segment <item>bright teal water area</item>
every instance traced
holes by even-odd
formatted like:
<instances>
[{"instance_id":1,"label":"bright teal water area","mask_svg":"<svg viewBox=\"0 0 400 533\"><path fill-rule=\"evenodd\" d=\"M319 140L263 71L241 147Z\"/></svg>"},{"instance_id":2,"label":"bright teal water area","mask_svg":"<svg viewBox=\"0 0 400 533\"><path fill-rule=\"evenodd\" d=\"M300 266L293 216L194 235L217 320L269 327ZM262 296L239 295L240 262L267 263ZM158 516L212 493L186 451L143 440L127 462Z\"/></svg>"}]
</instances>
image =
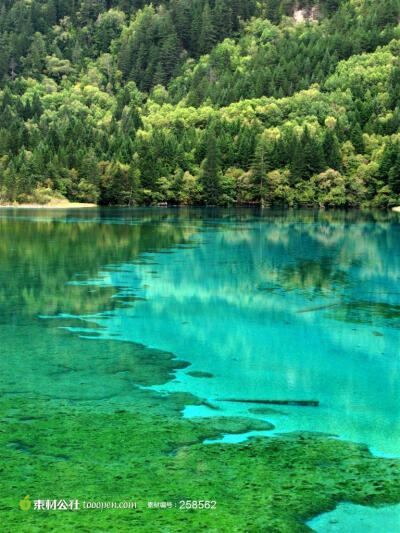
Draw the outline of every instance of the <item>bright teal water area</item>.
<instances>
[{"instance_id":1,"label":"bright teal water area","mask_svg":"<svg viewBox=\"0 0 400 533\"><path fill-rule=\"evenodd\" d=\"M318 533L341 533L345 532L358 533L398 533L400 521L400 505L373 508L347 503L340 503L334 511L320 515L307 524Z\"/></svg>"},{"instance_id":2,"label":"bright teal water area","mask_svg":"<svg viewBox=\"0 0 400 533\"><path fill-rule=\"evenodd\" d=\"M4 341L17 346L28 324L31 341L44 333L43 329L67 327L77 335L128 341L171 352L192 365L176 372L176 378L159 389L170 391L189 391L220 407L217 411L206 406L186 408L185 416L248 414L257 404L227 402L223 399L319 400L319 407L280 406L263 416L276 425L275 433L299 430L321 431L368 445L378 455L400 455L399 325L400 311L400 227L397 214L368 214L343 212L219 210L138 210L72 210L68 211L26 210L1 210L2 234L1 279ZM46 357L31 370L30 387L52 388L52 379L45 374ZM15 374L22 356L15 348L4 376ZM87 365L87 397L102 381L90 379L90 361ZM208 372L212 377L201 378L188 375L194 371ZM111 394L118 394L119 383L109 383ZM71 373L65 386L72 388L74 377ZM59 317L55 324L43 317ZM71 318L79 319L71 328Z\"/></svg>"},{"instance_id":3,"label":"bright teal water area","mask_svg":"<svg viewBox=\"0 0 400 533\"><path fill-rule=\"evenodd\" d=\"M275 425L275 431L223 436L225 442L236 443L253 436L299 431L317 431L368 445L376 455L400 456L400 227L398 214L335 211L170 209L17 210L0 209L0 343L2 354L0 389L1 394L91 401L100 408L124 404L136 383L130 383L126 370L132 365L121 340L171 352L191 365L175 372L168 384L151 386L166 393L185 390L207 400L206 405L187 407L183 416L243 415L267 419ZM333 511L315 518L309 525L318 533L383 531L394 532L400 520L399 506L374 509L342 503ZM226 400L318 400L319 407L254 404Z\"/></svg>"},{"instance_id":4,"label":"bright teal water area","mask_svg":"<svg viewBox=\"0 0 400 533\"><path fill-rule=\"evenodd\" d=\"M266 418L276 426L275 433L301 430L318 431L366 444L378 455L400 455L400 393L399 382L400 360L400 228L397 215L382 214L377 222L371 214L299 211L282 212L265 210L262 214L250 211L170 210L161 219L156 211L129 212L123 210L103 215L102 224L141 224L140 215L145 212L147 230L150 235L162 226L164 233L151 245L159 250L147 249L133 260L105 261L90 278L77 271L67 281L69 285L85 286L90 290L110 288L114 299L128 299L125 305L94 313L59 313L52 316L78 318L91 323L91 330L72 329L79 335L129 341L172 352L178 358L190 362L192 366L176 372L176 379L157 389L165 391L188 391L221 408L215 411L206 406L186 408L185 416L246 415L259 405L221 401L225 399L319 400L319 407L275 406L276 412L256 416ZM179 230L186 237L175 244L169 241L170 232ZM208 372L212 377L202 378L189 376L192 371ZM240 441L237 436L226 436L228 442Z\"/></svg>"}]
</instances>

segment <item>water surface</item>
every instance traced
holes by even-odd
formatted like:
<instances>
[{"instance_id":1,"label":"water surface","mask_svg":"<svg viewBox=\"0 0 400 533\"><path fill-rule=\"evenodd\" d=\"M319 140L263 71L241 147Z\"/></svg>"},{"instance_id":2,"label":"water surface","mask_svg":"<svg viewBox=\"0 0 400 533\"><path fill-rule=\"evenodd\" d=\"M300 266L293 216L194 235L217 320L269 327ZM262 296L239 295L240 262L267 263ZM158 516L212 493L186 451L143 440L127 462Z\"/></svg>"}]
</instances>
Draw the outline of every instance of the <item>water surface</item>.
<instances>
[{"instance_id":1,"label":"water surface","mask_svg":"<svg viewBox=\"0 0 400 533\"><path fill-rule=\"evenodd\" d=\"M275 433L302 430L318 431L368 445L376 454L400 455L400 390L398 385L400 368L400 233L399 214L387 213L288 211L142 209L134 210L27 210L0 210L0 340L3 351L1 389L2 394L29 394L57 398L88 399L99 402L127 397L133 384L126 379L123 344L114 341L127 341L170 352L191 365L176 371L167 385L145 382L161 391L188 391L221 408L217 411L204 406L186 407L185 416L244 415L268 419L276 426ZM229 402L223 399L319 400L319 407L275 406L265 413L257 412L257 405ZM192 377L189 372L206 372L208 377ZM96 349L90 348L86 336L94 340ZM113 372L106 361L113 361Z\"/></svg>"}]
</instances>

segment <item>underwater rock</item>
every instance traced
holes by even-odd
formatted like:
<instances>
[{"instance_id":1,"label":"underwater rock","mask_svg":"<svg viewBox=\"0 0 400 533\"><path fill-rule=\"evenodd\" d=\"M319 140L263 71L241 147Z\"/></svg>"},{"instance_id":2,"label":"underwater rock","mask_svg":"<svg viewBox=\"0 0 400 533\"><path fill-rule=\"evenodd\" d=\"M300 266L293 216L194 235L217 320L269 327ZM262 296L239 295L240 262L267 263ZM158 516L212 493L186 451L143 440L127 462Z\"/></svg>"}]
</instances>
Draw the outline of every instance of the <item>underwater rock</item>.
<instances>
[{"instance_id":1,"label":"underwater rock","mask_svg":"<svg viewBox=\"0 0 400 533\"><path fill-rule=\"evenodd\" d=\"M211 373L199 371L190 371L192 372L187 372L187 375L197 378L212 378L213 376L213 374Z\"/></svg>"},{"instance_id":2,"label":"underwater rock","mask_svg":"<svg viewBox=\"0 0 400 533\"><path fill-rule=\"evenodd\" d=\"M203 400L192 394L187 392L181 391L173 392L162 398L166 400L167 403L172 403L177 404L177 410L180 412L185 405L203 405Z\"/></svg>"},{"instance_id":3,"label":"underwater rock","mask_svg":"<svg viewBox=\"0 0 400 533\"><path fill-rule=\"evenodd\" d=\"M208 429L220 433L228 433L233 434L242 433L246 433L250 431L265 431L274 429L274 426L270 423L266 421L251 418L243 417L217 416L216 417L204 418L194 418L190 419L190 422L203 425Z\"/></svg>"},{"instance_id":4,"label":"underwater rock","mask_svg":"<svg viewBox=\"0 0 400 533\"><path fill-rule=\"evenodd\" d=\"M248 409L249 413L260 415L269 415L269 414L273 415L277 415L277 414L281 415L285 415L287 414L282 411L281 411L271 408L265 407L262 407L258 408L252 408Z\"/></svg>"}]
</instances>

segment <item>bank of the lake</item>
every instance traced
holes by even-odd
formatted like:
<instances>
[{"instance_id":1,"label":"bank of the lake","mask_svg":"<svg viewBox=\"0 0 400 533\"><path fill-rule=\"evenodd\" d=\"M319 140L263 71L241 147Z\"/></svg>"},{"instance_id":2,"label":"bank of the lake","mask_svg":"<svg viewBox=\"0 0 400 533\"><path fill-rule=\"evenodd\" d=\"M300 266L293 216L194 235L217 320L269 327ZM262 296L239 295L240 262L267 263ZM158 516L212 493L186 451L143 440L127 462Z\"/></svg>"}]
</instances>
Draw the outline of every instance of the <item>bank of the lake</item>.
<instances>
[{"instance_id":1,"label":"bank of the lake","mask_svg":"<svg viewBox=\"0 0 400 533\"><path fill-rule=\"evenodd\" d=\"M85 203L71 202L67 200L61 201L54 201L43 204L32 203L0 204L0 208L30 209L56 209L85 208L89 208L98 207L98 205L94 203Z\"/></svg>"},{"instance_id":2,"label":"bank of the lake","mask_svg":"<svg viewBox=\"0 0 400 533\"><path fill-rule=\"evenodd\" d=\"M64 200L55 200L50 202L44 203L0 203L0 208L33 209L47 209L94 208L105 209L103 208L117 209L121 208L125 209L144 208L174 208L197 209L205 206L197 205L180 205L166 204L148 205L146 204L134 206L122 205L104 205L93 203L71 202L66 199ZM283 206L262 205L255 202L251 205L247 204L241 204L231 207L231 209L247 209L252 208L267 209L279 209ZM321 210L326 208L320 205L310 205L296 208L291 207L287 207L287 209L307 209L312 210L319 209ZM368 211L370 208L353 207L352 210L357 209L361 211ZM400 206L390 208L395 212L400 212ZM388 210L385 206L384 208L373 208L376 210L384 212ZM209 206L209 208L221 209L221 207L216 205Z\"/></svg>"}]
</instances>

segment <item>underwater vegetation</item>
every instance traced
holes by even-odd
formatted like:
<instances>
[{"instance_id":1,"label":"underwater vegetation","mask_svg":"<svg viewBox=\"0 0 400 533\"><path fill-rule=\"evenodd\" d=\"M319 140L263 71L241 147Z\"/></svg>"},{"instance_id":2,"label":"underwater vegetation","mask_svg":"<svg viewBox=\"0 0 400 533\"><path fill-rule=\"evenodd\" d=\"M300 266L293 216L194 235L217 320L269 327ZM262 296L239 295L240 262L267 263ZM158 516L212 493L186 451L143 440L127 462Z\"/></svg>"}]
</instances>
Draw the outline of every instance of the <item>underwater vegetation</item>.
<instances>
[{"instance_id":1,"label":"underwater vegetation","mask_svg":"<svg viewBox=\"0 0 400 533\"><path fill-rule=\"evenodd\" d=\"M12 214L0 219L0 520L3 533L102 532L184 533L193 531L249 533L298 533L312 531L309 520L345 502L369 506L400 504L400 458L376 457L366 445L346 440L339 433L358 419L362 437L381 431L382 439L396 439L397 363L398 306L394 289L400 268L399 256L389 256L398 242L398 219L375 214L291 212L253 211L227 212L203 211L101 210L86 214ZM182 338L184 345L193 332L200 334L185 352L145 342L146 327L152 338ZM79 500L80 510L34 510L34 500ZM84 509L83 502L136 502L136 508ZM264 390L271 370L284 369L272 376L294 387L278 395L279 389ZM217 390L225 371L227 383L235 383L235 368L242 377L239 390ZM264 434L239 443L219 442L225 437L260 431ZM187 500L216 502L213 509L186 508ZM305 420L320 417L323 432L306 428ZM282 332L291 332L293 344L283 340ZM323 337L325 359L316 351ZM264 379L259 390L252 371ZM328 323L331 337L319 335ZM281 425L286 418L291 429L283 433ZM32 502L29 509L20 508L20 500ZM369 397L372 375L376 396ZM186 416L190 409L199 409L197 416ZM198 364L191 359L197 349L200 358ZM307 339L300 358L301 337ZM204 329L207 317L214 329ZM222 399L243 400L239 405ZM131 340L143 336L142 344ZM387 404L380 400L392 394ZM148 504L169 503L164 507ZM237 317L250 320L242 324Z\"/></svg>"}]
</instances>

